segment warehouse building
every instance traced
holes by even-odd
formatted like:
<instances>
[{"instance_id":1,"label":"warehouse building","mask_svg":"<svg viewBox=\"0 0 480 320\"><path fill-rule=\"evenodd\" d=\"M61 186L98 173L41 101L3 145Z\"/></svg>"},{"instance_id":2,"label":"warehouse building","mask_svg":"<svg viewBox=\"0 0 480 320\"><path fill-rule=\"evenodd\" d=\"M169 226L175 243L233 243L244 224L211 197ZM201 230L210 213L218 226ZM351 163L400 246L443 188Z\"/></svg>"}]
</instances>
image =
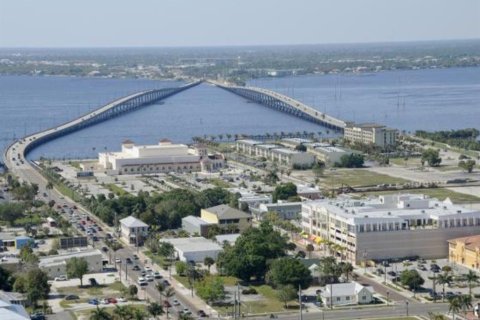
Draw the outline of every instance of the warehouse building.
<instances>
[{"instance_id":1,"label":"warehouse building","mask_svg":"<svg viewBox=\"0 0 480 320\"><path fill-rule=\"evenodd\" d=\"M88 273L97 273L103 271L103 259L101 251L97 249L87 249L89 250L67 252L56 255L50 256L40 257L39 266L40 269L46 272L49 278L53 278L67 274L66 267L67 261L75 257L78 258L82 258L86 260L88 264Z\"/></svg>"},{"instance_id":2,"label":"warehouse building","mask_svg":"<svg viewBox=\"0 0 480 320\"><path fill-rule=\"evenodd\" d=\"M202 263L206 257L210 257L216 259L219 253L223 250L221 246L215 242L207 239L203 237L191 237L189 238L167 238L160 240L163 242L171 243L174 247L177 258L181 261L187 262L192 261L196 263Z\"/></svg>"}]
</instances>

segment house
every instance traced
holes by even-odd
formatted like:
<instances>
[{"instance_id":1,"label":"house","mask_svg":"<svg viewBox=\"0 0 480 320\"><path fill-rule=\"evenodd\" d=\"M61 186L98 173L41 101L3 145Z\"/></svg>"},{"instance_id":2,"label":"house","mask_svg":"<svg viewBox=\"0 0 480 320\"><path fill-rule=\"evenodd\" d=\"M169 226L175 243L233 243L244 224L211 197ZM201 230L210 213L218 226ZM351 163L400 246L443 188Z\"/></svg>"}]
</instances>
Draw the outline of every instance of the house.
<instances>
[{"instance_id":1,"label":"house","mask_svg":"<svg viewBox=\"0 0 480 320\"><path fill-rule=\"evenodd\" d=\"M203 237L208 237L208 232L211 225L215 225L212 223L210 223L204 220L199 217L193 216L189 216L182 218L182 229L186 231L191 235L199 235Z\"/></svg>"},{"instance_id":2,"label":"house","mask_svg":"<svg viewBox=\"0 0 480 320\"><path fill-rule=\"evenodd\" d=\"M11 320L30 320L30 316L22 304L18 304L2 298L0 298L0 319Z\"/></svg>"},{"instance_id":3,"label":"house","mask_svg":"<svg viewBox=\"0 0 480 320\"><path fill-rule=\"evenodd\" d=\"M142 221L132 216L128 217L120 220L121 236L130 244L141 245L146 237L148 232L148 228L149 226Z\"/></svg>"},{"instance_id":4,"label":"house","mask_svg":"<svg viewBox=\"0 0 480 320\"><path fill-rule=\"evenodd\" d=\"M448 240L449 250L448 259L455 264L459 264L471 269L476 270L480 270L480 235L473 235L475 236L470 236L452 239Z\"/></svg>"},{"instance_id":5,"label":"house","mask_svg":"<svg viewBox=\"0 0 480 320\"><path fill-rule=\"evenodd\" d=\"M88 265L88 272L91 273L103 272L103 259L102 252L97 249L89 249L87 250L77 251L73 251L50 256L40 257L39 266L40 269L46 272L49 278L54 278L58 276L66 275L66 267L67 261L75 257L78 258L82 258L86 260Z\"/></svg>"},{"instance_id":6,"label":"house","mask_svg":"<svg viewBox=\"0 0 480 320\"><path fill-rule=\"evenodd\" d=\"M237 209L232 208L227 205L219 205L217 206L201 210L201 219L209 223L216 224L221 228L224 233L240 233L250 227L252 220L251 215Z\"/></svg>"},{"instance_id":7,"label":"house","mask_svg":"<svg viewBox=\"0 0 480 320\"><path fill-rule=\"evenodd\" d=\"M309 270L312 277L314 283L319 283L319 282L321 275L320 268L321 262L320 264L321 259L312 258L314 259L302 259L300 260L303 265Z\"/></svg>"},{"instance_id":8,"label":"house","mask_svg":"<svg viewBox=\"0 0 480 320\"><path fill-rule=\"evenodd\" d=\"M258 208L251 208L252 213L257 220L263 220L268 212L273 212L277 213L278 217L283 220L291 220L298 219L302 210L302 202L282 202L280 201L277 203L260 204Z\"/></svg>"},{"instance_id":9,"label":"house","mask_svg":"<svg viewBox=\"0 0 480 320\"><path fill-rule=\"evenodd\" d=\"M27 236L19 236L15 238L15 248L18 250L25 246L33 246L34 244L34 240L31 238Z\"/></svg>"},{"instance_id":10,"label":"house","mask_svg":"<svg viewBox=\"0 0 480 320\"><path fill-rule=\"evenodd\" d=\"M179 260L186 262L193 261L196 263L202 263L206 257L210 257L216 259L219 253L223 250L221 246L215 242L207 239L203 237L193 237L189 238L165 238L160 241L165 242L172 244L175 250L176 255Z\"/></svg>"},{"instance_id":11,"label":"house","mask_svg":"<svg viewBox=\"0 0 480 320\"><path fill-rule=\"evenodd\" d=\"M342 305L363 304L368 304L373 302L374 298L373 296L374 292L373 288L369 286L365 286L357 282L351 282L349 283L339 283L326 285L325 290L322 291L321 296L325 306L338 306Z\"/></svg>"}]
</instances>

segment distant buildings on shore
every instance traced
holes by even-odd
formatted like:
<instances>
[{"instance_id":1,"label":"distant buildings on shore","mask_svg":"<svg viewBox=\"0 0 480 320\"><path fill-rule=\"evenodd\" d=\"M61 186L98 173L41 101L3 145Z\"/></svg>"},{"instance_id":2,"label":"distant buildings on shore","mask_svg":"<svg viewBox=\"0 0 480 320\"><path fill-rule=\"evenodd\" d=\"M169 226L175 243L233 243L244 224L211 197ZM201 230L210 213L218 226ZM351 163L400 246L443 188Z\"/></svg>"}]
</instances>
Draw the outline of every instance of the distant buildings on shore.
<instances>
[{"instance_id":1,"label":"distant buildings on shore","mask_svg":"<svg viewBox=\"0 0 480 320\"><path fill-rule=\"evenodd\" d=\"M397 129L389 128L383 125L372 123L357 124L353 123L348 123L344 130L344 139L351 142L357 142L365 144L372 144L379 147L383 148L387 148L396 145L396 141L398 133Z\"/></svg>"}]
</instances>

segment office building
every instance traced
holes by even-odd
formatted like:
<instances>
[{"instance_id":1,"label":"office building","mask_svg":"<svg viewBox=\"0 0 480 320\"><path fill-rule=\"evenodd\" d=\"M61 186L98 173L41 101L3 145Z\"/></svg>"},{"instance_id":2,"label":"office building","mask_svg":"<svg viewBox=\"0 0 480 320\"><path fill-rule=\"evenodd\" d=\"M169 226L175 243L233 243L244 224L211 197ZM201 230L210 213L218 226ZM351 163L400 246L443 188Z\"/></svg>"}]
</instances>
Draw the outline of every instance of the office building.
<instances>
[{"instance_id":1,"label":"office building","mask_svg":"<svg viewBox=\"0 0 480 320\"><path fill-rule=\"evenodd\" d=\"M366 144L373 144L381 148L387 148L391 146L395 146L398 133L396 129L389 128L383 125L372 123L358 124L352 123L348 123L344 130L344 139L353 142L358 142Z\"/></svg>"}]
</instances>

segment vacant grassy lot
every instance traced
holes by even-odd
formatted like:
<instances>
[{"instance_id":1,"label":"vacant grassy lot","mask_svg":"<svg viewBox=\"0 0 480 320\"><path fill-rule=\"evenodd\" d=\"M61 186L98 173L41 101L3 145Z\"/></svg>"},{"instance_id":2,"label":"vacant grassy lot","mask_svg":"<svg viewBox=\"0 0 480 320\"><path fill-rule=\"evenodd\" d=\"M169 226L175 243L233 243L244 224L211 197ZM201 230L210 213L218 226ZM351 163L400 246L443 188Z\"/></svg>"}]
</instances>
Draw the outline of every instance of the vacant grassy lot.
<instances>
[{"instance_id":1,"label":"vacant grassy lot","mask_svg":"<svg viewBox=\"0 0 480 320\"><path fill-rule=\"evenodd\" d=\"M334 188L341 187L343 183L343 185L347 185L352 187L365 186L375 186L381 184L402 184L410 181L400 178L392 177L387 175L375 173L367 170L361 169L338 169L333 171L325 171L324 176L321 180L321 182L325 187L329 188L336 187Z\"/></svg>"},{"instance_id":2,"label":"vacant grassy lot","mask_svg":"<svg viewBox=\"0 0 480 320\"><path fill-rule=\"evenodd\" d=\"M451 199L453 203L458 204L462 204L476 202L480 202L480 197L475 196L461 193L457 192L444 188L433 188L431 189L414 189L410 190L390 191L383 191L362 193L365 195L375 195L390 194L405 193L424 194L429 196L433 198L436 198L440 200L445 200L447 197Z\"/></svg>"}]
</instances>

